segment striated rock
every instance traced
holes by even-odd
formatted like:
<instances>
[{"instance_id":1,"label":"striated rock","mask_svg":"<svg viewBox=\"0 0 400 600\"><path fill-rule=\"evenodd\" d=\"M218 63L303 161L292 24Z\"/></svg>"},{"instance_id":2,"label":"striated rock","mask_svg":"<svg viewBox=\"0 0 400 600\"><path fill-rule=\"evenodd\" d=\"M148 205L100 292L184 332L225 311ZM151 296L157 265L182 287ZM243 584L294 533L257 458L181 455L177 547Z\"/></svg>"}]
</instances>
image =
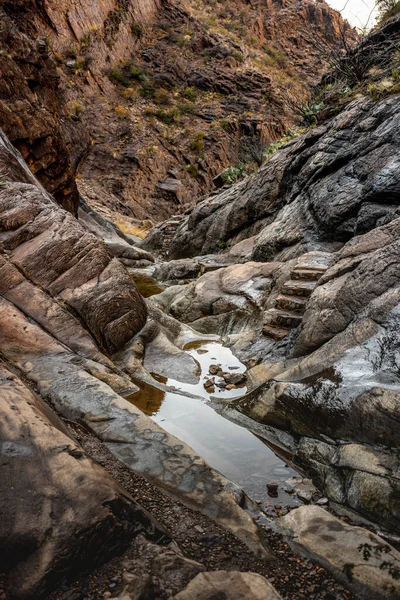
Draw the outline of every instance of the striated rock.
<instances>
[{"instance_id":1,"label":"striated rock","mask_svg":"<svg viewBox=\"0 0 400 600\"><path fill-rule=\"evenodd\" d=\"M19 150L32 171L46 188L64 208L72 212L76 212L78 201L78 193L75 181L75 172L77 164L88 146L89 138L84 128L74 131L70 121L61 119L68 110L66 100L60 88L60 77L44 33L35 28L32 17L28 12L33 9L34 3L30 1L7 3L1 7L0 62L0 125L8 137ZM22 19L29 30L25 32L20 26Z\"/></svg>"},{"instance_id":2,"label":"striated rock","mask_svg":"<svg viewBox=\"0 0 400 600\"><path fill-rule=\"evenodd\" d=\"M79 314L86 326L101 346L108 350L117 350L144 326L146 318L146 308L133 282L121 264L111 257L104 243L88 232L70 215L56 205L54 201L35 185L26 183L18 183L21 172L7 173L0 191L0 226L2 230L1 249L8 254L8 261L15 265L31 283L39 286L51 296L59 298L75 312ZM3 156L11 156L8 148L3 148Z\"/></svg>"},{"instance_id":3,"label":"striated rock","mask_svg":"<svg viewBox=\"0 0 400 600\"><path fill-rule=\"evenodd\" d=\"M141 532L155 539L167 538L160 526L114 482L104 470L92 462L68 433L65 427L52 411L14 375L0 363L0 397L2 412L0 431L0 516L0 550L2 571L7 573L9 587L13 598L40 598L66 576L75 576L77 572L90 568L121 550L133 536Z\"/></svg>"},{"instance_id":4,"label":"striated rock","mask_svg":"<svg viewBox=\"0 0 400 600\"><path fill-rule=\"evenodd\" d=\"M350 104L341 114L290 143L276 153L257 173L241 183L199 203L178 229L170 245L169 254L170 258L182 258L217 251L220 240L229 245L258 234L254 242L253 259L263 261L287 259L313 249L319 249L323 243L345 242L356 234L367 232L376 226L391 221L398 215L396 198L399 192L397 161L397 141L399 126L399 99L394 95L378 103L362 97Z\"/></svg>"},{"instance_id":5,"label":"striated rock","mask_svg":"<svg viewBox=\"0 0 400 600\"><path fill-rule=\"evenodd\" d=\"M243 573L232 571L216 571L212 572L201 573L194 578L184 590L175 596L170 600L212 600L220 597L229 600L277 600L281 597L275 589L265 578L260 575L252 573Z\"/></svg>"},{"instance_id":6,"label":"striated rock","mask_svg":"<svg viewBox=\"0 0 400 600\"><path fill-rule=\"evenodd\" d=\"M363 528L348 525L318 506L304 506L296 509L278 520L279 526L285 531L291 546L311 560L317 562L330 571L340 580L362 598L369 599L389 599L394 600L400 595L400 587L398 574L400 567L400 553L376 535Z\"/></svg>"},{"instance_id":7,"label":"striated rock","mask_svg":"<svg viewBox=\"0 0 400 600\"><path fill-rule=\"evenodd\" d=\"M64 418L80 423L96 434L110 452L134 471L152 480L164 489L196 509L204 512L232 531L260 557L266 559L270 556L259 529L252 519L253 506L241 489L214 470L188 446L162 429L124 398L138 389L126 373L142 375L142 379L152 379L139 362L146 341L156 340L164 328L178 347L199 337L193 330L176 322L149 303L152 319L146 332L147 308L128 273L118 260L112 257L104 243L80 225L74 217L60 208L40 186L33 183L19 183L18 178L26 172L21 158L17 169L5 172L4 183L0 190L1 270L0 283L0 352L8 364L19 371ZM120 351L117 366L100 349L110 352ZM2 144L0 155L5 159L14 155ZM143 329L143 338L133 336Z\"/></svg>"}]
</instances>

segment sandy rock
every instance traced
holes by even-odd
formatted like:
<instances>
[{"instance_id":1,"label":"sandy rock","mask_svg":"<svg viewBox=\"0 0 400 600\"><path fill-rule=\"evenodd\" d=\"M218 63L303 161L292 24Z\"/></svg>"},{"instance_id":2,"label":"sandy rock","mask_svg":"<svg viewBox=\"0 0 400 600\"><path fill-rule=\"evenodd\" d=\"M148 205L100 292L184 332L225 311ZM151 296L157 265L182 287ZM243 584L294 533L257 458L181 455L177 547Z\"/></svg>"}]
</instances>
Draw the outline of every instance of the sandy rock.
<instances>
[{"instance_id":1,"label":"sandy rock","mask_svg":"<svg viewBox=\"0 0 400 600\"><path fill-rule=\"evenodd\" d=\"M281 597L275 589L265 578L260 575L252 573L243 573L232 571L216 571L198 574L184 590L175 596L170 600L212 600L218 597L227 600L279 600Z\"/></svg>"},{"instance_id":2,"label":"sandy rock","mask_svg":"<svg viewBox=\"0 0 400 600\"><path fill-rule=\"evenodd\" d=\"M400 568L400 553L376 535L363 528L348 525L318 506L303 506L292 511L278 520L279 526L285 531L291 546L297 551L331 571L335 576L362 598L374 600L379 599L389 599L394 600L400 596L400 585L399 580L396 576Z\"/></svg>"}]
</instances>

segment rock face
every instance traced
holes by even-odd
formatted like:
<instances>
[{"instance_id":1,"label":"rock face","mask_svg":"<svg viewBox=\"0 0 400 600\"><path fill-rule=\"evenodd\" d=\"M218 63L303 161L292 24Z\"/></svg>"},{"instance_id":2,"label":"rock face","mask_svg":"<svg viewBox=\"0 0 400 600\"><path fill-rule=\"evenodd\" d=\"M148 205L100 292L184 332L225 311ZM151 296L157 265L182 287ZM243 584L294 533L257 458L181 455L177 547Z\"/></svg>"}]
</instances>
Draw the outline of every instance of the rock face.
<instances>
[{"instance_id":1,"label":"rock face","mask_svg":"<svg viewBox=\"0 0 400 600\"><path fill-rule=\"evenodd\" d=\"M400 593L400 587L398 576L400 565L400 553L377 536L362 528L349 526L320 507L314 506L304 506L294 510L279 520L279 526L287 533L289 542L292 546L312 560L316 561L330 569L341 580L358 594L360 598L371 599L396 599Z\"/></svg>"},{"instance_id":2,"label":"rock face","mask_svg":"<svg viewBox=\"0 0 400 600\"><path fill-rule=\"evenodd\" d=\"M0 43L1 48L0 63L0 125L8 137L19 150L32 171L62 206L73 213L77 209L78 191L75 182L75 168L89 142L85 133L74 131L71 121L61 121L67 110L66 101L59 86L60 75L57 70L55 61L50 57L50 48L35 26L32 17L34 2L15 2L2 4ZM40 20L41 11L37 15Z\"/></svg>"},{"instance_id":3,"label":"rock face","mask_svg":"<svg viewBox=\"0 0 400 600\"><path fill-rule=\"evenodd\" d=\"M200 255L218 251L222 240L228 249L213 259L220 262L220 269L200 276L194 283L168 288L157 298L164 309L204 330L229 334L232 350L251 367L259 363L248 375L253 389L229 407L266 426L284 430L293 436L290 450L298 463L337 508L344 507L393 531L400 532L398 459L399 381L398 354L399 284L398 278L399 194L398 164L399 95L393 95L377 102L363 97L351 102L340 114L283 147L254 176L203 201L177 224L168 250L171 257ZM255 309L253 268L262 269L272 265L257 317L243 328L239 318L229 319L241 310ZM236 271L245 273L246 284L232 293ZM150 250L161 228L154 228L143 246ZM235 255L241 265L221 266ZM177 265L194 259L171 260L171 273Z\"/></svg>"},{"instance_id":4,"label":"rock face","mask_svg":"<svg viewBox=\"0 0 400 600\"><path fill-rule=\"evenodd\" d=\"M262 313L265 301L271 289L271 276L278 263L262 263L249 262L242 264L229 266L203 275L194 283L184 286L177 286L168 288L153 299L177 319L190 324L196 329L205 333L217 332L221 335L234 332L250 330L259 327L262 322Z\"/></svg>"},{"instance_id":5,"label":"rock face","mask_svg":"<svg viewBox=\"0 0 400 600\"><path fill-rule=\"evenodd\" d=\"M79 423L97 435L111 453L135 472L144 476L197 510L203 511L235 533L258 557L268 559L269 552L250 514L256 514L255 507L240 488L215 471L188 446L163 430L123 397L137 391L130 374L152 379L136 356L142 340L152 340L161 335L161 325L157 327L157 318L177 344L184 327L167 316L157 317L157 309L151 310L152 320L147 325L147 308L126 268L112 255L104 242L86 229L71 214L60 208L30 174L20 155L1 137L0 152L3 178L0 191L0 355L10 368L17 370L62 417ZM58 547L42 562L43 570L37 572L38 584L21 576L21 585L32 587L46 585L47 573L57 568ZM15 442L11 434L17 426L10 427L4 434L5 452L14 452ZM36 531L38 551L45 552L47 539L43 538L41 525ZM8 546L19 545L19 530L7 533ZM71 535L78 535L86 514L82 505L82 520L76 519L77 527ZM68 469L68 452L63 463L53 463L56 470ZM108 514L105 509L99 511L99 530ZM31 497L22 494L21 501L24 507ZM90 549L82 546L82 561ZM108 547L104 544L104 551L98 558L104 557ZM182 335L182 344L191 339ZM73 541L66 537L65 548ZM8 487L7 476L0 479ZM189 330L195 340L200 336ZM22 466L15 476L20 478ZM71 466L71 478L76 473ZM88 501L87 510L93 505ZM63 528L60 534L63 543Z\"/></svg>"},{"instance_id":6,"label":"rock face","mask_svg":"<svg viewBox=\"0 0 400 600\"><path fill-rule=\"evenodd\" d=\"M13 598L39 598L64 576L92 567L121 550L132 536L142 533L159 540L168 540L161 527L115 483L105 471L91 461L68 433L65 427L49 408L1 363L0 368L0 395L2 415L0 430L0 446L1 450L0 539L1 571L8 573L8 585Z\"/></svg>"},{"instance_id":7,"label":"rock face","mask_svg":"<svg viewBox=\"0 0 400 600\"><path fill-rule=\"evenodd\" d=\"M281 90L290 87L294 96L306 97L306 85L314 80L316 71L323 67L324 60L303 32L313 29L334 44L339 42L341 27L349 40L355 36L342 21L339 14L323 2L289 0L284 3L272 1L262 6L224 0L217 12L207 2L161 2L157 0L103 0L94 4L90 0L54 3L17 0L5 3L2 15L1 57L2 91L0 125L16 145L45 186L66 209L76 211L78 196L73 177L79 165L79 190L91 206L120 221L130 217L137 219L165 219L214 188L213 180L227 167L238 163L259 161L265 144L280 137L293 121L293 110L282 101Z\"/></svg>"},{"instance_id":8,"label":"rock face","mask_svg":"<svg viewBox=\"0 0 400 600\"><path fill-rule=\"evenodd\" d=\"M346 242L355 235L364 233L395 218L398 214L398 197L399 191L398 166L399 98L395 96L378 103L364 98L357 100L338 116L288 144L278 152L254 175L245 181L198 204L191 214L184 218L171 243L169 250L169 258L179 258L215 252L221 242L229 246L256 234L252 255L253 259L260 261L278 260L292 258L307 251L322 249L324 244ZM146 244L147 249L151 248L151 239L158 234L154 231Z\"/></svg>"}]
</instances>

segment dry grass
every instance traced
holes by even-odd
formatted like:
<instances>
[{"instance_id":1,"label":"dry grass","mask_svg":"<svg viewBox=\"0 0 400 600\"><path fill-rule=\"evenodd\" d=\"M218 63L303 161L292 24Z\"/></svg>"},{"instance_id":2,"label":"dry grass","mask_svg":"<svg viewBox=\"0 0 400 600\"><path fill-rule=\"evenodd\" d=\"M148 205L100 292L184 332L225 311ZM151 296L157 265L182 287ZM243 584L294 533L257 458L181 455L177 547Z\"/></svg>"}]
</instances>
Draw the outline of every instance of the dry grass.
<instances>
[{"instance_id":1,"label":"dry grass","mask_svg":"<svg viewBox=\"0 0 400 600\"><path fill-rule=\"evenodd\" d=\"M127 221L117 221L116 224L121 231L125 234L135 236L144 239L146 236L150 228L146 228L145 226L132 223L130 223Z\"/></svg>"}]
</instances>

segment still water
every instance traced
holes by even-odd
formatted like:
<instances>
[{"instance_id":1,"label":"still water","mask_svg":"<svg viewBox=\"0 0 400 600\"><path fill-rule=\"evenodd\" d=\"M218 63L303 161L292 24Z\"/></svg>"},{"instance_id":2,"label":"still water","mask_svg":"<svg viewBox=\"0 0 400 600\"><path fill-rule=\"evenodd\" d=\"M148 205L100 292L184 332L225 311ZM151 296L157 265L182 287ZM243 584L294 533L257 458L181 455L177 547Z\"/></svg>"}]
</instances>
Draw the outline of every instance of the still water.
<instances>
[{"instance_id":1,"label":"still water","mask_svg":"<svg viewBox=\"0 0 400 600\"><path fill-rule=\"evenodd\" d=\"M159 390L148 384L139 383L141 390L128 399L167 431L184 441L205 459L210 465L241 486L250 497L263 503L286 504L294 505L299 504L298 500L284 491L282 485L285 480L298 474L273 452L271 448L245 428L226 419L207 404L211 395L217 398L231 398L243 395L246 391L246 386L231 390L222 390L215 386L215 391L210 394L204 389L204 381L211 377L209 370L210 365L220 365L224 372L241 373L247 369L228 349L215 342L195 342L184 348L197 362L202 370L198 384L184 384L176 380L163 378L154 373L153 376L169 386L201 396L201 398L193 398L170 392ZM278 498L269 498L267 494L266 483L279 482ZM215 377L216 383L221 379Z\"/></svg>"}]
</instances>

